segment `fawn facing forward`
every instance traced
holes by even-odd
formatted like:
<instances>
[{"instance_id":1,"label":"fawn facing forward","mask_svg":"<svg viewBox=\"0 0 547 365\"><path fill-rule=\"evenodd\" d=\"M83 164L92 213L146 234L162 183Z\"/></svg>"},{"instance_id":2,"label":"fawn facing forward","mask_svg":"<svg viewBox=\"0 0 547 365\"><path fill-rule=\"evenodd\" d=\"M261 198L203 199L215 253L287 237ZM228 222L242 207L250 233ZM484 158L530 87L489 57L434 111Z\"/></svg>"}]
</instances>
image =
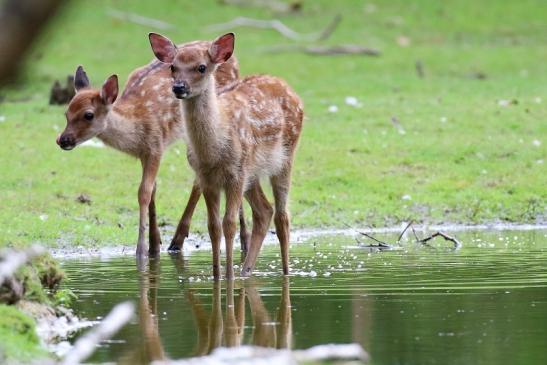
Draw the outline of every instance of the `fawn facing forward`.
<instances>
[{"instance_id":1,"label":"fawn facing forward","mask_svg":"<svg viewBox=\"0 0 547 365\"><path fill-rule=\"evenodd\" d=\"M149 37L154 53L159 60L170 65L173 85L172 89L176 97L181 99L188 142L188 159L197 176L197 180L205 198L208 214L208 227L213 249L213 276L218 279L220 268L220 238L223 230L226 243L226 278L233 278L232 246L236 230L236 217L244 195L248 201L253 213L253 225L250 246L241 273L242 277L250 275L255 263L273 214L273 209L263 193L260 183L260 177L270 177L275 203L275 225L281 248L283 273L288 275L289 221L287 202L291 179L291 170L303 120L303 105L301 99L283 80L270 76L251 76L233 83L230 87L217 93L213 75L217 68L229 61L233 53L235 36L231 33L222 36L215 40L208 49L188 45L178 48L169 39L151 32ZM226 193L226 211L221 225L219 210L221 191Z\"/></svg>"},{"instance_id":2,"label":"fawn facing forward","mask_svg":"<svg viewBox=\"0 0 547 365\"><path fill-rule=\"evenodd\" d=\"M160 252L161 238L156 220L155 197L156 186L155 181L162 155L167 147L184 135L184 121L180 108L180 103L169 90L171 82L171 73L166 65L155 60L153 62L136 70L130 75L124 91L118 99L118 80L116 75L112 75L106 80L101 89L92 88L85 72L81 66L77 69L74 82L77 93L70 103L66 112L67 126L57 139L57 143L63 150L71 150L88 139L97 137L107 145L140 159L142 166L142 177L138 193L139 209L139 231L137 247L137 256L144 256L147 252L145 236L147 214L149 219L149 255L155 255ZM199 187L195 183L191 195L170 246L169 250L180 250L188 233L192 214L201 194ZM238 79L239 72L238 61L234 59L216 70L214 77L217 85L224 86ZM207 50L212 42L198 41L190 44ZM242 225L242 249L246 244L246 236L243 217L241 215Z\"/></svg>"}]
</instances>

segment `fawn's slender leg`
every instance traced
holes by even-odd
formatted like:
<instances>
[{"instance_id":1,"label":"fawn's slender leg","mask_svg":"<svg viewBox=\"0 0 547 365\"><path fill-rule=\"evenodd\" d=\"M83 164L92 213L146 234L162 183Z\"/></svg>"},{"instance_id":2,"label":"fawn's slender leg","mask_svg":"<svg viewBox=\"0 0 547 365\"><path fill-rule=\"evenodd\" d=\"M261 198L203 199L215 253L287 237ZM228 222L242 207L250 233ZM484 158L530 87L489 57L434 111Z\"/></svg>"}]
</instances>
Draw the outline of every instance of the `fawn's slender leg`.
<instances>
[{"instance_id":1,"label":"fawn's slender leg","mask_svg":"<svg viewBox=\"0 0 547 365\"><path fill-rule=\"evenodd\" d=\"M290 220L289 213L287 209L287 203L290 186L290 170L286 169L284 172L271 178L271 182L275 201L275 212L274 221L278 238L280 243L283 272L284 276L289 274L289 251L290 229Z\"/></svg>"},{"instance_id":2,"label":"fawn's slender leg","mask_svg":"<svg viewBox=\"0 0 547 365\"><path fill-rule=\"evenodd\" d=\"M143 172L141 182L138 193L139 209L139 231L137 247L137 256L145 256L147 249L145 239L148 214L148 210L152 197L156 176L159 168L160 158L156 156L146 156L141 160L143 168ZM153 256L159 253L159 247L151 246L148 250L148 255Z\"/></svg>"},{"instance_id":3,"label":"fawn's slender leg","mask_svg":"<svg viewBox=\"0 0 547 365\"><path fill-rule=\"evenodd\" d=\"M194 182L190 196L185 209L181 218L179 222L174 236L168 249L168 251L178 251L182 250L183 244L186 237L188 237L191 220L196 206L199 200L201 195L201 191L197 182Z\"/></svg>"},{"instance_id":4,"label":"fawn's slender leg","mask_svg":"<svg viewBox=\"0 0 547 365\"><path fill-rule=\"evenodd\" d=\"M252 271L254 268L261 246L270 224L273 213L273 210L264 193L258 181L257 180L249 189L246 193L245 196L251 206L253 215L253 225L250 246L241 272L241 276L250 276Z\"/></svg>"},{"instance_id":5,"label":"fawn's slender leg","mask_svg":"<svg viewBox=\"0 0 547 365\"><path fill-rule=\"evenodd\" d=\"M240 207L239 214L240 231L240 235L241 253L246 254L248 250L249 246L249 236L246 225L244 214L244 210L243 205Z\"/></svg>"},{"instance_id":6,"label":"fawn's slender leg","mask_svg":"<svg viewBox=\"0 0 547 365\"><path fill-rule=\"evenodd\" d=\"M233 243L237 228L237 221L238 213L240 209L242 201L242 185L237 183L233 184L229 184L226 190L226 204L225 213L223 221L223 229L226 247L226 279L234 279L233 268Z\"/></svg>"},{"instance_id":7,"label":"fawn's slender leg","mask_svg":"<svg viewBox=\"0 0 547 365\"><path fill-rule=\"evenodd\" d=\"M220 207L220 193L218 190L206 189L203 193L207 207L208 217L208 228L212 246L213 268L213 275L215 280L220 279L220 243L222 230L219 213Z\"/></svg>"},{"instance_id":8,"label":"fawn's slender leg","mask_svg":"<svg viewBox=\"0 0 547 365\"><path fill-rule=\"evenodd\" d=\"M155 203L156 183L154 185L149 206L149 245L150 249L154 248L154 252L159 252L161 244L161 237L157 222L156 209Z\"/></svg>"}]
</instances>

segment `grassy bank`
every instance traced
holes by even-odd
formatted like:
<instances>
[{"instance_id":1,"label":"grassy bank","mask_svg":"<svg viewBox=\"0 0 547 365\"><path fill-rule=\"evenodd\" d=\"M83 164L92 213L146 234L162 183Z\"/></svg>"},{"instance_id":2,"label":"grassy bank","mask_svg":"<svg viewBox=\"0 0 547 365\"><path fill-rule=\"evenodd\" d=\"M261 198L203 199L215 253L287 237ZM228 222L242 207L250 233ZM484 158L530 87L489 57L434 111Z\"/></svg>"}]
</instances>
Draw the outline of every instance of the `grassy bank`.
<instances>
[{"instance_id":1,"label":"grassy bank","mask_svg":"<svg viewBox=\"0 0 547 365\"><path fill-rule=\"evenodd\" d=\"M225 22L239 15L263 19L278 17L289 26L304 33L322 29L338 12L344 19L326 44L358 43L381 50L380 57L344 56L334 57L268 52L269 47L292 43L274 31L238 28L236 47L243 74L270 73L287 79L305 100L307 118L296 163L291 204L294 226L387 225L410 219L428 222L477 222L494 221L525 222L545 221L546 196L547 88L546 4L542 1L420 1L416 2L306 1L301 15L274 15L263 9L222 6L216 1L188 1L160 0L152 2L117 1L72 1L49 28L27 60L23 79L14 88L2 91L4 101L0 102L0 191L3 199L0 208L0 245L25 245L33 241L48 245L98 245L136 242L138 213L136 195L140 174L140 163L109 148L80 147L71 152L61 151L55 144L55 136L65 127L64 108L47 106L49 88L53 81L73 72L82 63L96 86L112 73L118 73L123 83L129 72L152 58L146 35L151 28L108 17L108 8L125 10L178 25L175 29L161 32L179 41L214 38L217 34L205 31L206 25ZM160 221L175 225L189 194L192 178L185 156L185 147L182 143L172 147L165 157L159 177L157 203ZM206 232L204 203L199 204L192 231ZM91 197L89 205L76 201L81 193ZM360 106L346 105L345 97L355 97ZM416 62L423 67L423 78L416 73ZM329 112L330 106L337 106L337 113Z\"/></svg>"},{"instance_id":2,"label":"grassy bank","mask_svg":"<svg viewBox=\"0 0 547 365\"><path fill-rule=\"evenodd\" d=\"M40 358L44 358L49 356L43 347L35 329L36 324L34 318L37 314L37 310L49 306L55 307L70 298L66 291L55 292L64 275L57 262L47 255L36 258L30 263L21 267L14 276L13 280L16 284L8 285L0 285L0 363L16 363L36 361ZM0 261L9 260L9 256L2 256Z\"/></svg>"}]
</instances>

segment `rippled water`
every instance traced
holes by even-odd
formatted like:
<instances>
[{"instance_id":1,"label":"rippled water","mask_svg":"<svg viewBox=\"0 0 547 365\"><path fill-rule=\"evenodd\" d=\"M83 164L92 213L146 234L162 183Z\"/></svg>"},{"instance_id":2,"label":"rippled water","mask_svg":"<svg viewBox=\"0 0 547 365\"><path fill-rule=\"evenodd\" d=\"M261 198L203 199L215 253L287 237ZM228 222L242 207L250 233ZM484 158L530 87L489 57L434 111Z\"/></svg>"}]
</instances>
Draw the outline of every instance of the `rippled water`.
<instances>
[{"instance_id":1,"label":"rippled water","mask_svg":"<svg viewBox=\"0 0 547 365\"><path fill-rule=\"evenodd\" d=\"M277 245L264 246L255 278L215 283L210 278L210 252L205 250L177 256L164 255L158 260L151 260L142 271L137 270L134 257L72 259L62 262L70 280L67 284L79 297L74 307L78 314L89 319L101 319L116 303L130 299L138 304L138 316L114 338L101 346L90 361L97 362L145 363L152 359L169 358L173 359L206 354L216 347L249 344L271 347L300 349L326 343L360 343L369 354L371 364L547 364L547 231L529 231L460 232L455 234L464 246L455 251L447 241L435 240L430 247L417 245L409 241L396 250L380 251L363 247L348 236L328 236L291 246L292 277L282 278ZM396 241L396 236L377 235L385 240Z\"/></svg>"}]
</instances>

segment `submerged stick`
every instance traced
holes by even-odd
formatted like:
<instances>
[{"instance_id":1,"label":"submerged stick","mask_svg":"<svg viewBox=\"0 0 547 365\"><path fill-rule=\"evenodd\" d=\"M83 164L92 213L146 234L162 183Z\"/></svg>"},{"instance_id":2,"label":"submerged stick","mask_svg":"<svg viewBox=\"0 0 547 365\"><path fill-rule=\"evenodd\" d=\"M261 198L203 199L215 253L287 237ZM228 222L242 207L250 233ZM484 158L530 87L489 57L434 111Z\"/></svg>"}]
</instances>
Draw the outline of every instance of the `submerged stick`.
<instances>
[{"instance_id":1,"label":"submerged stick","mask_svg":"<svg viewBox=\"0 0 547 365\"><path fill-rule=\"evenodd\" d=\"M98 326L92 329L76 341L73 348L66 356L60 364L69 365L78 364L90 357L94 352L98 344L104 340L112 338L134 315L135 307L132 302L123 302L116 305L104 319L100 322Z\"/></svg>"}]
</instances>

